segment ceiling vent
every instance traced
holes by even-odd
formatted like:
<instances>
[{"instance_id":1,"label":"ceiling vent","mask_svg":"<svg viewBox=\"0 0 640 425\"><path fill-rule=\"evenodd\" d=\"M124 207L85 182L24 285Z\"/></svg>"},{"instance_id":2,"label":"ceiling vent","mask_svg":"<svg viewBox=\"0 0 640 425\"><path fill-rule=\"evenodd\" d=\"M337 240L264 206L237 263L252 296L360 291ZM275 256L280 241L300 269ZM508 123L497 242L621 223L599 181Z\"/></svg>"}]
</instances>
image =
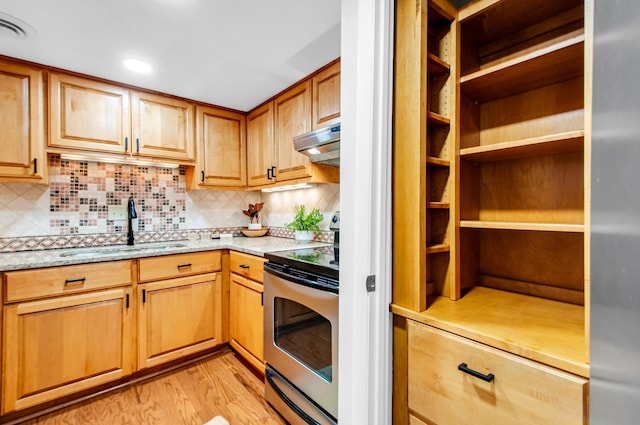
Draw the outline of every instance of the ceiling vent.
<instances>
[{"instance_id":1,"label":"ceiling vent","mask_svg":"<svg viewBox=\"0 0 640 425\"><path fill-rule=\"evenodd\" d=\"M0 12L0 36L19 39L23 39L28 38L35 35L35 30L30 26L26 23L17 18L7 14Z\"/></svg>"}]
</instances>

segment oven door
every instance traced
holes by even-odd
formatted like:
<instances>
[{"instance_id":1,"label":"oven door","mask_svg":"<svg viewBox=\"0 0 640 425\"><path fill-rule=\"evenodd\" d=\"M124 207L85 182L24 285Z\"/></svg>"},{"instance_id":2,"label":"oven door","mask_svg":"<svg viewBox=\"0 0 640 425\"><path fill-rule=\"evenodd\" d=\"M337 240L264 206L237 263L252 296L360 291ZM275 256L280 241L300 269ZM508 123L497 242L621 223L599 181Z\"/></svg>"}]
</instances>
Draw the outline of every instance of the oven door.
<instances>
[{"instance_id":1,"label":"oven door","mask_svg":"<svg viewBox=\"0 0 640 425\"><path fill-rule=\"evenodd\" d=\"M296 278L271 270L265 264L264 287L264 355L267 366L276 371L295 389L335 419L338 415L338 295L328 291L307 286L296 282ZM276 403L268 399L279 393L268 388L267 398L275 407ZM273 380L267 379L266 385L273 387ZM279 412L293 423L299 423L290 419L284 413ZM279 399L277 405L283 404Z\"/></svg>"}]
</instances>

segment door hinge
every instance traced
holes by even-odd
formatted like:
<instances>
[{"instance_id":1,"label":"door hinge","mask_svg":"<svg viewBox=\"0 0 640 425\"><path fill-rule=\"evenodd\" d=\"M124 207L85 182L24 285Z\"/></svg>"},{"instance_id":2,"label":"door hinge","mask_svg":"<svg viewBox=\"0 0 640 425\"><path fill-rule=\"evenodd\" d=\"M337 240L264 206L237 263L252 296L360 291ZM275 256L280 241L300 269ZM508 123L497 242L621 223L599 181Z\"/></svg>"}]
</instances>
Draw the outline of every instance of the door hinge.
<instances>
[{"instance_id":1,"label":"door hinge","mask_svg":"<svg viewBox=\"0 0 640 425\"><path fill-rule=\"evenodd\" d=\"M376 288L376 282L375 275L371 275L366 278L366 286L367 292L374 292Z\"/></svg>"}]
</instances>

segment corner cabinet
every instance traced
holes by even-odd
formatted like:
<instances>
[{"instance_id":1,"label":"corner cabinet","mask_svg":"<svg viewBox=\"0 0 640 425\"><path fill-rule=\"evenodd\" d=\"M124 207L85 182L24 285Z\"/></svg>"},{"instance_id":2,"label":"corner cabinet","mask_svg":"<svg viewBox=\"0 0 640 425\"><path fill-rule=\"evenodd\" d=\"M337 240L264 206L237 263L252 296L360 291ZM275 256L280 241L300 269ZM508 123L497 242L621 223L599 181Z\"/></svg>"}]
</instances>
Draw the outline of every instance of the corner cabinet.
<instances>
[{"instance_id":1,"label":"corner cabinet","mask_svg":"<svg viewBox=\"0 0 640 425\"><path fill-rule=\"evenodd\" d=\"M246 119L244 114L217 108L202 106L196 106L196 151L197 164L190 179L188 177L191 187L213 188L218 187L228 189L244 189L247 183L246 158Z\"/></svg>"},{"instance_id":2,"label":"corner cabinet","mask_svg":"<svg viewBox=\"0 0 640 425\"><path fill-rule=\"evenodd\" d=\"M535 0L524 6L517 0L476 0L457 10L443 0L427 0L416 2L397 2L395 58L396 62L394 145L394 270L393 294L394 334L394 423L476 424L478 411L490 423L588 423L589 333L589 255L590 71L585 56L591 53L588 25L592 25L592 2ZM462 394L477 415L465 416L444 394ZM474 398L466 388L481 388L489 397ZM532 384L533 390L516 389L518 379ZM432 385L433 376L446 377L442 388ZM503 391L515 395L512 400L501 399ZM425 378L413 373L428 368Z\"/></svg>"},{"instance_id":3,"label":"corner cabinet","mask_svg":"<svg viewBox=\"0 0 640 425\"><path fill-rule=\"evenodd\" d=\"M3 333L2 414L30 407L122 378L132 372L132 327L134 322L131 283L131 261L114 262L10 272L4 274L5 299Z\"/></svg>"},{"instance_id":4,"label":"corner cabinet","mask_svg":"<svg viewBox=\"0 0 640 425\"><path fill-rule=\"evenodd\" d=\"M49 76L49 147L54 149L58 148L97 152L128 154L193 163L195 156L194 133L194 105L181 99L133 90L95 80L52 72Z\"/></svg>"},{"instance_id":5,"label":"corner cabinet","mask_svg":"<svg viewBox=\"0 0 640 425\"><path fill-rule=\"evenodd\" d=\"M43 76L40 70L27 66L0 60L0 138L3 152L0 164L0 181L15 182L46 183L45 130L46 118L44 112Z\"/></svg>"},{"instance_id":6,"label":"corner cabinet","mask_svg":"<svg viewBox=\"0 0 640 425\"><path fill-rule=\"evenodd\" d=\"M215 347L221 343L222 327L222 296L221 255L219 251L198 253L180 254L139 259L138 312L138 369L144 369Z\"/></svg>"}]
</instances>

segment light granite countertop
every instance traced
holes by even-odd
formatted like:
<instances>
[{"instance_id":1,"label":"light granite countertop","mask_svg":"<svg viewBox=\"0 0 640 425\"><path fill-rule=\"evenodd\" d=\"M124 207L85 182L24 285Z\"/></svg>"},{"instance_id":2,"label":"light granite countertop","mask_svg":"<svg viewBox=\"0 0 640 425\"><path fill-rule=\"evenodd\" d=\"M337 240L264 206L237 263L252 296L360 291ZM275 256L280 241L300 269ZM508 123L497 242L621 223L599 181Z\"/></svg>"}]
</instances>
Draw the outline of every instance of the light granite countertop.
<instances>
[{"instance_id":1,"label":"light granite countertop","mask_svg":"<svg viewBox=\"0 0 640 425\"><path fill-rule=\"evenodd\" d=\"M326 246L330 246L331 244L320 242L299 242L293 239L268 236L262 237L238 237L190 241L188 240L147 243L141 243L133 246L119 245L96 247L40 250L4 253L0 253L0 272L6 271L89 263L184 253L225 249L229 249L255 255L262 256L266 253L293 249Z\"/></svg>"}]
</instances>

